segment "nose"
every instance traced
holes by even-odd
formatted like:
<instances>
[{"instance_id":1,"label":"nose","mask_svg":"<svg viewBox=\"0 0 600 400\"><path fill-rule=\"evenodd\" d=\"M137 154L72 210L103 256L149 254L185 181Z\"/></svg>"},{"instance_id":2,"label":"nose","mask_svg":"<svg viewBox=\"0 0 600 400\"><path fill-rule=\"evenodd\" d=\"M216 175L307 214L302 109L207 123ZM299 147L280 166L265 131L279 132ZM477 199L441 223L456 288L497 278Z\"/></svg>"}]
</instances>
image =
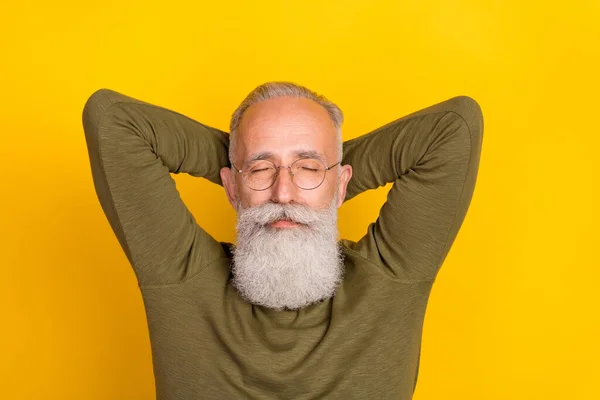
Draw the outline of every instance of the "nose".
<instances>
[{"instance_id":1,"label":"nose","mask_svg":"<svg viewBox=\"0 0 600 400\"><path fill-rule=\"evenodd\" d=\"M278 203L284 204L289 203L295 199L296 187L293 183L289 168L285 167L280 167L278 175L275 182L271 188L272 194L272 201Z\"/></svg>"}]
</instances>

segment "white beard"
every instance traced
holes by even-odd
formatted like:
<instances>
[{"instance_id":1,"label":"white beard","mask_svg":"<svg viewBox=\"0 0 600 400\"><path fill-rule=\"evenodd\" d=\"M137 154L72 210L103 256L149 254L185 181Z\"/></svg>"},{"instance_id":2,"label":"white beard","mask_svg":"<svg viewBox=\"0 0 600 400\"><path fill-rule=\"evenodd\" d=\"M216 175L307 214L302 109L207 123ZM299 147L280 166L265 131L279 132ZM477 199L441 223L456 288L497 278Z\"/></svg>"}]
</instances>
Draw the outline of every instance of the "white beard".
<instances>
[{"instance_id":1,"label":"white beard","mask_svg":"<svg viewBox=\"0 0 600 400\"><path fill-rule=\"evenodd\" d=\"M265 203L255 207L238 209L237 232L237 244L233 252L232 283L241 295L250 303L274 309L298 309L331 297L340 283L344 272L343 255L338 242L337 210L335 197L328 209L315 210L307 206L296 204ZM287 228L274 228L268 224L284 218L306 225Z\"/></svg>"}]
</instances>

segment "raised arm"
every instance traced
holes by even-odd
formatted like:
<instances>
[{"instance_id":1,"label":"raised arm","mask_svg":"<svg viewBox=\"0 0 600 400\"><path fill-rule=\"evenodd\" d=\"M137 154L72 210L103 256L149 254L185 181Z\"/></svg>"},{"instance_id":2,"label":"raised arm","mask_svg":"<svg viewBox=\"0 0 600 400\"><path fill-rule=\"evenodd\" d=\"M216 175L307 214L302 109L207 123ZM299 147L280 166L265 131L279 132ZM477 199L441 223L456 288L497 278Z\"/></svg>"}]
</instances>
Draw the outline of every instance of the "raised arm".
<instances>
[{"instance_id":1,"label":"raised arm","mask_svg":"<svg viewBox=\"0 0 600 400\"><path fill-rule=\"evenodd\" d=\"M394 183L375 223L370 224L366 235L353 246L355 251L383 267L394 278L405 281L425 281L434 279L458 233L470 204L476 181L483 137L483 119L480 107L472 98L462 96L450 99L401 118L369 133L344 143L343 163L352 165L354 174L348 186L346 200L350 199L363 191Z\"/></svg>"},{"instance_id":2,"label":"raised arm","mask_svg":"<svg viewBox=\"0 0 600 400\"><path fill-rule=\"evenodd\" d=\"M105 214L120 244L134 269L140 286L176 283L192 276L213 260L225 256L221 245L199 226L181 199L170 173L187 173L220 184L219 169L228 164L229 136L222 131L209 127L170 110L143 102L107 89L103 89L93 93L86 103L83 112L83 123L95 189Z\"/></svg>"}]
</instances>

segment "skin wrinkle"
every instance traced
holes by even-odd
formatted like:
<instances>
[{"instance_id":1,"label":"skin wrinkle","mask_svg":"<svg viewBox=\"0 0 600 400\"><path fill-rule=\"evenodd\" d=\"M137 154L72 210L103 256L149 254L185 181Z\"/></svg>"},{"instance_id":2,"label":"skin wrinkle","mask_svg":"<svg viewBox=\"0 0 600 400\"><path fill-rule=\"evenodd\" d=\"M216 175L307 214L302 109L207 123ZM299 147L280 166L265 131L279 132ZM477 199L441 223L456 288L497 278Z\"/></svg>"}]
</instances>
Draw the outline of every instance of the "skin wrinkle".
<instances>
[{"instance_id":1,"label":"skin wrinkle","mask_svg":"<svg viewBox=\"0 0 600 400\"><path fill-rule=\"evenodd\" d=\"M327 164L327 161L324 155L314 150L302 149L294 152L295 159L306 158L314 158L318 160L324 164ZM251 163L258 160L268 160L272 161L276 157L274 153L266 151L253 154L248 157L243 167L247 167Z\"/></svg>"}]
</instances>

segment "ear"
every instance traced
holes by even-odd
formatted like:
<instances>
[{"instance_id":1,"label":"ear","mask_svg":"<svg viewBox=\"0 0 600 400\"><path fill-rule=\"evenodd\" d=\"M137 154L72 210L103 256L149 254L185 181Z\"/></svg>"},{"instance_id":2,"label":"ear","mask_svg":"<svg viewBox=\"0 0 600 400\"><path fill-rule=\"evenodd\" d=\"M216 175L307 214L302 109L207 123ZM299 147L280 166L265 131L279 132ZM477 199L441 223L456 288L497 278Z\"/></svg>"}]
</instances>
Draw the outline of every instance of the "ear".
<instances>
[{"instance_id":1,"label":"ear","mask_svg":"<svg viewBox=\"0 0 600 400\"><path fill-rule=\"evenodd\" d=\"M339 208L343 203L345 201L347 186L351 178L353 173L351 165L341 165L340 182L338 188L338 203L337 207Z\"/></svg>"},{"instance_id":2,"label":"ear","mask_svg":"<svg viewBox=\"0 0 600 400\"><path fill-rule=\"evenodd\" d=\"M233 208L237 210L237 199L235 187L235 179L233 170L227 167L223 167L220 171L220 176L229 202Z\"/></svg>"}]
</instances>

